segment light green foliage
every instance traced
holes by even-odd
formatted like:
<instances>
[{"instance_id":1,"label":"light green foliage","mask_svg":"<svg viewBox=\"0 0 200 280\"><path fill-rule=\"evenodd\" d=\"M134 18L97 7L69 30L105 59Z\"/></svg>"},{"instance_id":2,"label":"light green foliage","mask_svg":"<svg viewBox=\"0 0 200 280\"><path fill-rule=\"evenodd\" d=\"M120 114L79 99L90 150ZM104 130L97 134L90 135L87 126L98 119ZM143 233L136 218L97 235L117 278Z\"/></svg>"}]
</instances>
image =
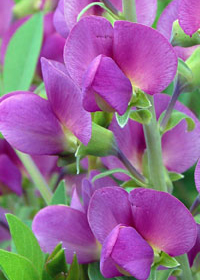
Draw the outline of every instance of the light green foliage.
<instances>
[{"instance_id":1,"label":"light green foliage","mask_svg":"<svg viewBox=\"0 0 200 280\"><path fill-rule=\"evenodd\" d=\"M13 36L8 46L5 58L4 68L3 75L4 93L6 93L18 90L28 90L31 84L35 71L42 42L43 32L43 17L42 13L38 13L34 15L19 28Z\"/></svg>"},{"instance_id":2,"label":"light green foliage","mask_svg":"<svg viewBox=\"0 0 200 280\"><path fill-rule=\"evenodd\" d=\"M60 182L56 190L53 195L50 205L64 204L65 205L67 204L66 189L64 180Z\"/></svg>"}]
</instances>

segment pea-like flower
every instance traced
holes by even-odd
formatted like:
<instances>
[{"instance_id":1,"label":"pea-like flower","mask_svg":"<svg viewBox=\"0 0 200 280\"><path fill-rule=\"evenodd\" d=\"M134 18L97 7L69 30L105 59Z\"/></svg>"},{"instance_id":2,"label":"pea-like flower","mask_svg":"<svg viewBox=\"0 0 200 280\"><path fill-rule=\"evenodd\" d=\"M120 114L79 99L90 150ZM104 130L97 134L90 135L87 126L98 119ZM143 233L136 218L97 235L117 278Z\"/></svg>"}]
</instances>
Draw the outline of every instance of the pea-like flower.
<instances>
[{"instance_id":1,"label":"pea-like flower","mask_svg":"<svg viewBox=\"0 0 200 280\"><path fill-rule=\"evenodd\" d=\"M92 112L101 110L108 111L115 111L121 115L125 113L132 96L132 91L139 89L151 95L160 92L166 88L173 79L176 73L177 65L177 58L172 46L169 43L165 37L155 30L149 27L139 24L122 21L116 21L114 27L105 19L102 17L89 16L84 18L78 22L72 30L66 42L64 53L64 59L67 70L69 74L76 84L82 89L83 99L83 107L88 111Z\"/></svg>"},{"instance_id":2,"label":"pea-like flower","mask_svg":"<svg viewBox=\"0 0 200 280\"><path fill-rule=\"evenodd\" d=\"M42 64L43 77L46 89L48 101L31 92L22 92L10 93L2 98L0 104L0 130L6 139L12 146L21 151L27 153L34 155L50 155L62 153L67 150L75 152L77 139L86 145L89 141L91 136L91 115L82 108L81 99L81 94L79 89L74 83L66 72L65 68L62 64L53 62L43 59Z\"/></svg>"},{"instance_id":3,"label":"pea-like flower","mask_svg":"<svg viewBox=\"0 0 200 280\"><path fill-rule=\"evenodd\" d=\"M191 214L188 210L178 199L167 193L154 190L141 188L135 189L128 194L124 189L108 187L96 191L91 199L88 211L88 220L93 233L96 238L102 245L102 249L100 263L100 268L104 277L112 277L124 275L131 275L140 280L146 280L149 276L154 257L154 251L157 255L162 251L173 257L186 253L194 246L197 236L197 229L196 224Z\"/></svg>"}]
</instances>

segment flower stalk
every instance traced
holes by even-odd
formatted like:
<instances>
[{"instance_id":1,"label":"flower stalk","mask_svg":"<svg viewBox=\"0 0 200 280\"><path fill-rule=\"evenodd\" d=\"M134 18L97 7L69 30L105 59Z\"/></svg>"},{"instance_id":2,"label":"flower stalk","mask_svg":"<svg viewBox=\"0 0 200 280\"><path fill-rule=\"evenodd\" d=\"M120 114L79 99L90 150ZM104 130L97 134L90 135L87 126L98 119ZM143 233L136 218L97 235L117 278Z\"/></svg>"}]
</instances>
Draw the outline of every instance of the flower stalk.
<instances>
[{"instance_id":1,"label":"flower stalk","mask_svg":"<svg viewBox=\"0 0 200 280\"><path fill-rule=\"evenodd\" d=\"M52 195L52 193L48 185L43 177L35 164L29 155L23 153L16 150L16 152L18 156L22 162L29 174L36 188L39 190L47 205L49 205L51 201Z\"/></svg>"},{"instance_id":2,"label":"flower stalk","mask_svg":"<svg viewBox=\"0 0 200 280\"><path fill-rule=\"evenodd\" d=\"M152 114L152 118L149 124L143 125L144 132L147 149L148 163L149 175L150 183L152 184L152 188L162 191L168 192L167 191L167 186L165 178L165 173L162 156L161 137L158 128L156 117L154 104L154 100L152 96L148 95L148 97L152 105L149 109Z\"/></svg>"},{"instance_id":3,"label":"flower stalk","mask_svg":"<svg viewBox=\"0 0 200 280\"><path fill-rule=\"evenodd\" d=\"M177 278L180 280L191 280L193 279L191 270L189 264L187 254L186 254L176 257L177 261L180 263L180 267L182 270L182 274Z\"/></svg>"},{"instance_id":4,"label":"flower stalk","mask_svg":"<svg viewBox=\"0 0 200 280\"><path fill-rule=\"evenodd\" d=\"M136 5L135 0L123 0L123 13L126 20L132 22L137 22L136 7Z\"/></svg>"}]
</instances>

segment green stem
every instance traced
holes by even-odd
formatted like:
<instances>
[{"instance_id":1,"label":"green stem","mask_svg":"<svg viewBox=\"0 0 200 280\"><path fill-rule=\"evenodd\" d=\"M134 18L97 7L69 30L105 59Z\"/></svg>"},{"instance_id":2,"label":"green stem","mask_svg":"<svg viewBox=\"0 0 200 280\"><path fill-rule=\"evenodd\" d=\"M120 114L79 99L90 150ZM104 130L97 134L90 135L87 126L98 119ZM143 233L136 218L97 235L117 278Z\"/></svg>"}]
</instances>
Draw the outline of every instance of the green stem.
<instances>
[{"instance_id":1,"label":"green stem","mask_svg":"<svg viewBox=\"0 0 200 280\"><path fill-rule=\"evenodd\" d=\"M16 150L16 152L20 159L24 165L32 180L35 186L40 192L42 196L47 204L48 205L50 204L52 196L52 193L48 185L43 177L35 164L32 159L29 155L23 153Z\"/></svg>"},{"instance_id":2,"label":"green stem","mask_svg":"<svg viewBox=\"0 0 200 280\"><path fill-rule=\"evenodd\" d=\"M186 254L176 257L177 261L179 262L181 266L180 265L180 269L182 269L182 273L178 278L178 279L183 280L193 280L192 274L189 264L187 254Z\"/></svg>"},{"instance_id":3,"label":"green stem","mask_svg":"<svg viewBox=\"0 0 200 280\"><path fill-rule=\"evenodd\" d=\"M150 182L152 185L152 187L158 190L167 192L167 186L165 178L165 171L163 163L162 154L161 141L161 137L158 128L155 111L154 105L154 101L153 96L148 95L148 97L152 105L149 109L152 114L152 118L149 124L143 125L146 144L147 147L148 165L149 172Z\"/></svg>"},{"instance_id":4,"label":"green stem","mask_svg":"<svg viewBox=\"0 0 200 280\"><path fill-rule=\"evenodd\" d=\"M126 20L129 21L133 22L137 22L136 7L135 0L123 0L123 13Z\"/></svg>"}]
</instances>

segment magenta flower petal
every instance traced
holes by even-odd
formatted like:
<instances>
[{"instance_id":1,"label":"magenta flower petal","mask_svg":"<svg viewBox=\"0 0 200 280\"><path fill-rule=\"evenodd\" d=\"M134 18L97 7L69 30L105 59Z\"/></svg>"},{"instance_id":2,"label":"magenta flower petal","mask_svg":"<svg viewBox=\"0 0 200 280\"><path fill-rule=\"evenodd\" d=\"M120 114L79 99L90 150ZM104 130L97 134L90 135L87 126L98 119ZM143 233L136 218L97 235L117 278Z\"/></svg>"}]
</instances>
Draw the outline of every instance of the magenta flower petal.
<instances>
[{"instance_id":1,"label":"magenta flower petal","mask_svg":"<svg viewBox=\"0 0 200 280\"><path fill-rule=\"evenodd\" d=\"M70 30L69 29L66 23L64 13L64 0L60 0L56 9L54 13L54 15L53 19L54 25L56 30L62 37L67 38L68 35Z\"/></svg>"},{"instance_id":2,"label":"magenta flower petal","mask_svg":"<svg viewBox=\"0 0 200 280\"><path fill-rule=\"evenodd\" d=\"M90 16L91 17L86 17L79 21L72 30L66 42L64 53L64 60L69 74L74 81L81 87L82 83L83 76L89 65L92 60L97 56L101 54L107 56L111 56L112 54L113 30L112 25L105 19L100 17Z\"/></svg>"},{"instance_id":3,"label":"magenta flower petal","mask_svg":"<svg viewBox=\"0 0 200 280\"><path fill-rule=\"evenodd\" d=\"M123 73L112 59L112 58L99 55L91 62L84 76L83 81L83 95L84 93L83 101L83 105L86 110L90 111L90 103L91 95L93 95L92 99L95 99L98 106L103 110L107 110L107 105L110 107L108 111L112 110L117 111L120 115L124 114L127 108L132 95L132 88L131 84L129 80ZM99 101L97 96L100 96L101 100L103 99L103 101ZM103 103L106 101L106 104Z\"/></svg>"},{"instance_id":4,"label":"magenta flower petal","mask_svg":"<svg viewBox=\"0 0 200 280\"><path fill-rule=\"evenodd\" d=\"M144 239L156 249L163 251L172 256L180 255L186 253L194 246L197 235L197 228L194 219L188 210L178 199L167 193L153 190L139 188L141 189L135 189L129 193L129 199L132 206L133 220L135 229L141 234Z\"/></svg>"},{"instance_id":5,"label":"magenta flower petal","mask_svg":"<svg viewBox=\"0 0 200 280\"><path fill-rule=\"evenodd\" d=\"M88 5L95 1L90 0L73 0L67 1L69 0L64 0L64 11L65 19L66 23L70 30L72 29L77 22L77 18L79 13ZM92 6L88 11L84 13L84 16L95 15L99 15L101 14L103 10L100 7L96 6ZM96 1L96 2L100 2L98 1Z\"/></svg>"},{"instance_id":6,"label":"magenta flower petal","mask_svg":"<svg viewBox=\"0 0 200 280\"><path fill-rule=\"evenodd\" d=\"M5 240L10 240L11 238L10 233L7 227L8 227L8 224L6 219L5 214L9 212L8 210L1 207L0 208L0 221L4 224L0 225L0 242L7 241Z\"/></svg>"},{"instance_id":7,"label":"magenta flower petal","mask_svg":"<svg viewBox=\"0 0 200 280\"><path fill-rule=\"evenodd\" d=\"M95 192L91 199L88 211L88 220L91 228L95 236L100 243L103 243L108 234L112 231L113 228L119 224L130 225L132 220L131 215L131 210L130 205L128 199L128 193L124 190L120 188L112 187L107 187L98 190Z\"/></svg>"},{"instance_id":8,"label":"magenta flower petal","mask_svg":"<svg viewBox=\"0 0 200 280\"><path fill-rule=\"evenodd\" d=\"M165 89L173 79L176 73L177 67L177 58L173 48L164 36L157 31L149 27L124 21L116 21L114 27L114 59L118 65L125 74L130 79L133 86L138 87L148 94L155 94Z\"/></svg>"},{"instance_id":9,"label":"magenta flower petal","mask_svg":"<svg viewBox=\"0 0 200 280\"><path fill-rule=\"evenodd\" d=\"M162 140L162 144L163 156L164 164L168 170L180 173L184 172L193 165L198 159L200 155L200 122L190 110L185 106L178 101L175 106L175 109L186 114L194 120L196 125L194 130L190 132L187 132L187 124L184 120L174 128L163 135ZM158 118L162 112L166 109L170 99L169 95L160 94L156 94L154 100L155 100L156 114Z\"/></svg>"},{"instance_id":10,"label":"magenta flower petal","mask_svg":"<svg viewBox=\"0 0 200 280\"><path fill-rule=\"evenodd\" d=\"M71 131L83 144L87 145L90 140L91 136L91 117L89 113L85 111L82 107L82 100L81 93L79 89L73 82L66 72L63 72L63 66L58 63L54 63L46 59L42 59L42 68L43 76L47 93L48 99L54 112L61 122L65 128Z\"/></svg>"},{"instance_id":11,"label":"magenta flower petal","mask_svg":"<svg viewBox=\"0 0 200 280\"><path fill-rule=\"evenodd\" d=\"M200 192L200 161L199 159L195 169L195 175L194 173L195 177L195 184L198 192Z\"/></svg>"},{"instance_id":12,"label":"magenta flower petal","mask_svg":"<svg viewBox=\"0 0 200 280\"><path fill-rule=\"evenodd\" d=\"M49 104L48 101L34 94L27 92L20 92L5 99L0 103L0 130L8 142L14 147L19 150L26 153L39 155L42 154L56 154L62 152L64 148L64 135L61 127L57 119L53 113Z\"/></svg>"},{"instance_id":13,"label":"magenta flower petal","mask_svg":"<svg viewBox=\"0 0 200 280\"><path fill-rule=\"evenodd\" d=\"M101 261L101 267L102 271L103 275L107 277L112 277L103 272L108 272L109 264L105 262L108 260L113 262L124 271L135 277L140 280L146 280L150 273L151 265L153 262L154 255L153 251L151 247L134 228L131 227L117 226L108 236L105 241L102 248ZM116 274L112 276L117 276Z\"/></svg>"},{"instance_id":14,"label":"magenta flower petal","mask_svg":"<svg viewBox=\"0 0 200 280\"><path fill-rule=\"evenodd\" d=\"M182 0L180 1L179 14L179 22L181 27L184 31L187 34L191 36L194 33L200 28L200 1L196 0Z\"/></svg>"},{"instance_id":15,"label":"magenta flower petal","mask_svg":"<svg viewBox=\"0 0 200 280\"><path fill-rule=\"evenodd\" d=\"M144 0L136 0L136 6L137 22L145 25L150 26L152 25L155 19L157 8L157 0L148 0L150 1Z\"/></svg>"},{"instance_id":16,"label":"magenta flower petal","mask_svg":"<svg viewBox=\"0 0 200 280\"><path fill-rule=\"evenodd\" d=\"M57 206L49 206L39 211L33 220L32 229L37 238L40 245L43 250L47 252L51 253L56 245L61 242L66 249L65 253L67 262L70 263L72 262L74 253L76 252L79 263L87 263L98 260L98 247L95 239L92 233L88 224L86 215L79 211L71 208L67 206L55 205Z\"/></svg>"},{"instance_id":17,"label":"magenta flower petal","mask_svg":"<svg viewBox=\"0 0 200 280\"><path fill-rule=\"evenodd\" d=\"M171 36L173 23L178 17L178 12L179 4L180 0L173 0L173 1L169 3L167 7L165 8L158 21L157 26L157 30L161 33L169 40L170 40Z\"/></svg>"},{"instance_id":18,"label":"magenta flower petal","mask_svg":"<svg viewBox=\"0 0 200 280\"><path fill-rule=\"evenodd\" d=\"M74 187L71 200L70 207L74 209L79 210L81 212L85 213L85 210L82 204L81 203L80 199L77 192L75 185Z\"/></svg>"},{"instance_id":19,"label":"magenta flower petal","mask_svg":"<svg viewBox=\"0 0 200 280\"><path fill-rule=\"evenodd\" d=\"M12 9L14 5L14 2L11 0L1 0L0 3L0 38L5 34L11 22L12 16Z\"/></svg>"},{"instance_id":20,"label":"magenta flower petal","mask_svg":"<svg viewBox=\"0 0 200 280\"><path fill-rule=\"evenodd\" d=\"M10 159L6 154L1 154L0 157L0 194L3 194L9 192L13 192L20 196L21 194L22 196L22 178L21 174L19 170L16 166Z\"/></svg>"},{"instance_id":21,"label":"magenta flower petal","mask_svg":"<svg viewBox=\"0 0 200 280\"><path fill-rule=\"evenodd\" d=\"M195 244L192 249L188 252L188 255L190 266L192 266L196 256L197 256L198 253L200 253L200 224L197 224L197 238Z\"/></svg>"}]
</instances>

